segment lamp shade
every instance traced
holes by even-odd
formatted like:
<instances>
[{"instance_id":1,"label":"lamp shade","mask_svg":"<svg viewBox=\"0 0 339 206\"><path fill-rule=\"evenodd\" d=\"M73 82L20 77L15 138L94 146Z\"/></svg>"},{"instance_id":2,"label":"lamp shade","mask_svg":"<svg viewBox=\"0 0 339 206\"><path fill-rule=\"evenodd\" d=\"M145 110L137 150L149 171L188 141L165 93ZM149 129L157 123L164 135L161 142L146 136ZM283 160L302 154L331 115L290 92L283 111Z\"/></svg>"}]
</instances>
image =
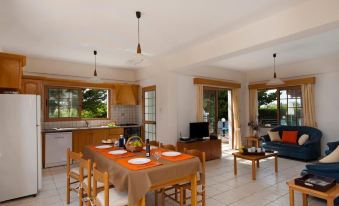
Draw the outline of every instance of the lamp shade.
<instances>
[{"instance_id":1,"label":"lamp shade","mask_svg":"<svg viewBox=\"0 0 339 206\"><path fill-rule=\"evenodd\" d=\"M267 85L274 86L279 85L283 85L284 83L285 82L280 79L275 77L275 78L272 79L265 84Z\"/></svg>"}]
</instances>

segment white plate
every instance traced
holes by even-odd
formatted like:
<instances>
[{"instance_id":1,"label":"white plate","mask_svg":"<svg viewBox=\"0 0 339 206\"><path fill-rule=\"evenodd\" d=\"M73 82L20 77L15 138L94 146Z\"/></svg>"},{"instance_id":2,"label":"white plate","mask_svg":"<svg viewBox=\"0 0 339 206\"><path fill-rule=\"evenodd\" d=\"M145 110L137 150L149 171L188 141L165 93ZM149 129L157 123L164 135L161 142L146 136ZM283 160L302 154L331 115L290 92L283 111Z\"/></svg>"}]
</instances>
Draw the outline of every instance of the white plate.
<instances>
[{"instance_id":1,"label":"white plate","mask_svg":"<svg viewBox=\"0 0 339 206\"><path fill-rule=\"evenodd\" d=\"M117 155L119 155L127 153L127 151L125 150L116 150L108 152L108 154Z\"/></svg>"},{"instance_id":2,"label":"white plate","mask_svg":"<svg viewBox=\"0 0 339 206\"><path fill-rule=\"evenodd\" d=\"M107 149L113 147L110 145L99 145L101 146L97 146L94 148L101 149Z\"/></svg>"},{"instance_id":3,"label":"white plate","mask_svg":"<svg viewBox=\"0 0 339 206\"><path fill-rule=\"evenodd\" d=\"M168 152L163 152L162 155L164 156L173 157L181 155L181 153L179 152L170 151Z\"/></svg>"},{"instance_id":4,"label":"white plate","mask_svg":"<svg viewBox=\"0 0 339 206\"><path fill-rule=\"evenodd\" d=\"M150 148L151 150L156 149L159 147L151 145L150 144ZM146 150L146 147L144 145L143 150Z\"/></svg>"},{"instance_id":5,"label":"white plate","mask_svg":"<svg viewBox=\"0 0 339 206\"><path fill-rule=\"evenodd\" d=\"M128 163L138 165L149 163L151 160L146 158L132 158L134 159L130 159L128 162Z\"/></svg>"}]
</instances>

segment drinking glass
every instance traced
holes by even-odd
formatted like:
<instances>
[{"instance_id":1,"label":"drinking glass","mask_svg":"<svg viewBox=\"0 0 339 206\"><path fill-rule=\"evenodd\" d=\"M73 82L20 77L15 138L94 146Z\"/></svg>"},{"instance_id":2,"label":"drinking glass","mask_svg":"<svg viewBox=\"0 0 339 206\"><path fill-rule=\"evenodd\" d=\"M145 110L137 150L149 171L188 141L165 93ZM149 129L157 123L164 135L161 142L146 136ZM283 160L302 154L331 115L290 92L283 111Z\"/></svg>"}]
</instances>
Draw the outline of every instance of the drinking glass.
<instances>
[{"instance_id":1,"label":"drinking glass","mask_svg":"<svg viewBox=\"0 0 339 206\"><path fill-rule=\"evenodd\" d=\"M159 150L155 150L153 155L157 161L158 161L161 156L161 152Z\"/></svg>"}]
</instances>

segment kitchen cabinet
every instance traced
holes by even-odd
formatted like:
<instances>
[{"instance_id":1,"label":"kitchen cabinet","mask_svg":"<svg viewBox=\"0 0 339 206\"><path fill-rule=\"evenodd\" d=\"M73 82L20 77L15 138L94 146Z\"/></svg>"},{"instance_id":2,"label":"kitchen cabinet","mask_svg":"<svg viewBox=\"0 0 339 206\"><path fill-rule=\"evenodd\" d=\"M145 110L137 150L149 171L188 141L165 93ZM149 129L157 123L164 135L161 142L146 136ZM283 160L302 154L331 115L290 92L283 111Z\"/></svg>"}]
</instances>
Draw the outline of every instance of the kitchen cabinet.
<instances>
[{"instance_id":1,"label":"kitchen cabinet","mask_svg":"<svg viewBox=\"0 0 339 206\"><path fill-rule=\"evenodd\" d=\"M97 130L92 130L93 132L93 137L92 141L93 140L92 144L94 145L101 144L102 139L103 140L106 140L108 137L108 131L110 130L106 129L101 129Z\"/></svg>"},{"instance_id":2,"label":"kitchen cabinet","mask_svg":"<svg viewBox=\"0 0 339 206\"><path fill-rule=\"evenodd\" d=\"M115 85L112 94L112 98L113 104L122 105L137 105L139 101L139 86L137 85L122 84L120 85Z\"/></svg>"},{"instance_id":3,"label":"kitchen cabinet","mask_svg":"<svg viewBox=\"0 0 339 206\"><path fill-rule=\"evenodd\" d=\"M123 128L106 128L102 129L93 129L75 130L72 132L73 140L73 151L76 152L82 152L85 146L92 145L96 145L101 144L101 141L105 139L111 138L112 139L118 139L121 134L122 136L124 131Z\"/></svg>"},{"instance_id":4,"label":"kitchen cabinet","mask_svg":"<svg viewBox=\"0 0 339 206\"><path fill-rule=\"evenodd\" d=\"M108 139L118 140L120 137L120 135L124 135L124 129L122 128L112 128L108 130Z\"/></svg>"},{"instance_id":5,"label":"kitchen cabinet","mask_svg":"<svg viewBox=\"0 0 339 206\"><path fill-rule=\"evenodd\" d=\"M29 94L42 95L42 81L40 80L26 79L22 79L22 83L21 90L20 90L22 94Z\"/></svg>"},{"instance_id":6,"label":"kitchen cabinet","mask_svg":"<svg viewBox=\"0 0 339 206\"><path fill-rule=\"evenodd\" d=\"M76 152L82 152L84 147L88 145L92 145L93 140L92 142L93 135L91 130L88 130L82 131L77 130L72 132L73 142L73 151Z\"/></svg>"},{"instance_id":7,"label":"kitchen cabinet","mask_svg":"<svg viewBox=\"0 0 339 206\"><path fill-rule=\"evenodd\" d=\"M26 64L26 57L21 55L12 54L4 53L0 53L0 89L3 90L19 90L21 87L21 77L22 79L23 68Z\"/></svg>"}]
</instances>

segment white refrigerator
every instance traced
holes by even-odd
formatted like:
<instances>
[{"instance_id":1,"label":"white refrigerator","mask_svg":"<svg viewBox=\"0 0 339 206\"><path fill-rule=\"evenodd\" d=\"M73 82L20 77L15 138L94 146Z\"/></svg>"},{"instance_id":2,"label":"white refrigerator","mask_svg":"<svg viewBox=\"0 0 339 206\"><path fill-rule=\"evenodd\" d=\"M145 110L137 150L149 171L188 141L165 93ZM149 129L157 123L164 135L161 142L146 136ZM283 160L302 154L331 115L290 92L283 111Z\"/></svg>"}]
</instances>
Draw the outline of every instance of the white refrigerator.
<instances>
[{"instance_id":1,"label":"white refrigerator","mask_svg":"<svg viewBox=\"0 0 339 206\"><path fill-rule=\"evenodd\" d=\"M4 94L0 94L0 202L26 196L37 194L41 186L42 171L41 148L41 133L40 120L41 106L40 96L34 95Z\"/></svg>"}]
</instances>

